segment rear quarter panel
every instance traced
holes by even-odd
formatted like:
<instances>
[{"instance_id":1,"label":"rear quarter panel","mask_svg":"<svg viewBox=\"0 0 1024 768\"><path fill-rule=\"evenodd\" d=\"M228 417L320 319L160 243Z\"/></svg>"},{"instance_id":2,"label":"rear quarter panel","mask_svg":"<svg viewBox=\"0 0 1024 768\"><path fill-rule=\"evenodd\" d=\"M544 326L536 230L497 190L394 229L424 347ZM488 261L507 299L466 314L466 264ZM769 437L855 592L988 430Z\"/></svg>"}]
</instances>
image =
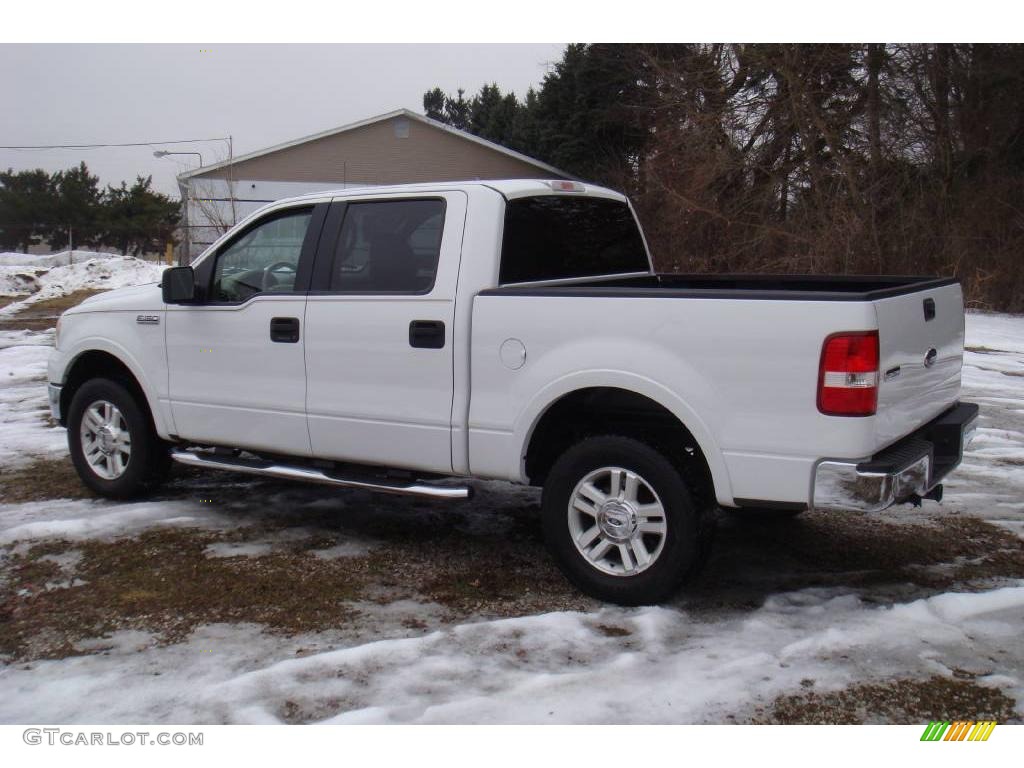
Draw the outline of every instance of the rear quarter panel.
<instances>
[{"instance_id":1,"label":"rear quarter panel","mask_svg":"<svg viewBox=\"0 0 1024 768\"><path fill-rule=\"evenodd\" d=\"M876 326L874 307L867 302L620 297L494 296L475 298L472 328L472 396L468 424L472 474L524 481L523 457L536 420L562 395L581 388L596 386L620 387L646 395L673 412L693 433L711 466L719 502L730 506L736 497L806 502L810 492L810 470L819 458L856 458L871 454L874 443L873 420L825 417L816 408L817 375L822 339L831 333L847 330L873 330ZM526 349L526 363L512 371L501 362L499 348L509 338L521 340Z\"/></svg>"}]
</instances>

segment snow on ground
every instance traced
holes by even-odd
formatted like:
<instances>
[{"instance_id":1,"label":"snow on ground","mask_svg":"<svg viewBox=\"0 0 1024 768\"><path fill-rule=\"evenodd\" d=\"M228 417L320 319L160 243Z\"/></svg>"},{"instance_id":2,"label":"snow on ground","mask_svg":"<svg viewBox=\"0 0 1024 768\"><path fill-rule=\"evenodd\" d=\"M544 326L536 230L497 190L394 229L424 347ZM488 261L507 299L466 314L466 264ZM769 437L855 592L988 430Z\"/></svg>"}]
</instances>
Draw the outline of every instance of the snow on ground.
<instances>
[{"instance_id":1,"label":"snow on ground","mask_svg":"<svg viewBox=\"0 0 1024 768\"><path fill-rule=\"evenodd\" d=\"M979 430L960 467L944 484L947 499L966 511L1024 536L1024 317L969 312L967 317L963 377L964 400L978 403L981 409Z\"/></svg>"},{"instance_id":2,"label":"snow on ground","mask_svg":"<svg viewBox=\"0 0 1024 768\"><path fill-rule=\"evenodd\" d=\"M66 454L66 438L64 429L50 425L48 400L46 390L46 371L47 359L53 343L53 332L0 331L0 467L11 468L26 464L37 458L57 457Z\"/></svg>"},{"instance_id":3,"label":"snow on ground","mask_svg":"<svg viewBox=\"0 0 1024 768\"><path fill-rule=\"evenodd\" d=\"M364 722L717 722L797 690L827 691L882 679L973 676L980 684L997 686L1024 708L1024 582L1006 580L980 592L950 592L898 603L856 588L810 588L772 594L758 607L694 612L680 602L657 608L626 609L609 606L588 612L554 612L504 620L468 620L432 631L412 632L396 620L399 615L429 617L438 608L428 603L359 604L364 623L359 633L273 635L252 624L201 625L183 642L160 646L149 633L124 631L78 644L80 655L0 667L0 722ZM1024 318L971 313L968 318L963 399L982 404L981 430L958 472L947 482L943 508L929 501L922 510L900 509L885 513L887 519L959 513L990 520L1020 533L1024 525ZM186 499L123 504L91 500L0 505L0 545L57 538L79 541L135 535L148 528L168 525L209 529L238 525L238 518ZM10 467L20 453L51 455L62 452L63 433L47 428L37 413L45 403L40 376L48 334L0 334L0 415L3 431L0 467ZM209 547L207 557L259 557L305 533L294 528L243 542L220 542ZM323 557L360 556L365 544L357 540L321 550ZM302 507L308 514L318 503L345 512L344 498L325 490L323 499ZM519 489L502 485L487 492L516 501Z\"/></svg>"},{"instance_id":4,"label":"snow on ground","mask_svg":"<svg viewBox=\"0 0 1024 768\"><path fill-rule=\"evenodd\" d=\"M1024 700L1024 658L1019 647L1019 629L1024 618L1024 583L981 593L948 594L889 607L867 606L856 595L811 589L771 597L760 610L704 621L672 608L604 609L591 613L556 613L458 625L416 637L388 637L340 648L323 648L318 637L271 638L252 625L207 625L194 632L187 642L154 649L145 633L121 632L82 648L103 653L9 667L0 674L0 722L183 722L272 723L287 718L329 723L710 723L811 682L817 692L893 677L948 675L968 671L999 684L1003 691Z\"/></svg>"},{"instance_id":5,"label":"snow on ground","mask_svg":"<svg viewBox=\"0 0 1024 768\"><path fill-rule=\"evenodd\" d=\"M105 290L154 282L158 282L166 265L129 257L90 252L75 251L72 257L68 252L46 256L28 256L21 254L2 254L6 258L0 265L0 296L26 296L0 309L0 317L13 315L37 302L60 297L82 290ZM15 265L9 263L19 256L24 263Z\"/></svg>"}]
</instances>

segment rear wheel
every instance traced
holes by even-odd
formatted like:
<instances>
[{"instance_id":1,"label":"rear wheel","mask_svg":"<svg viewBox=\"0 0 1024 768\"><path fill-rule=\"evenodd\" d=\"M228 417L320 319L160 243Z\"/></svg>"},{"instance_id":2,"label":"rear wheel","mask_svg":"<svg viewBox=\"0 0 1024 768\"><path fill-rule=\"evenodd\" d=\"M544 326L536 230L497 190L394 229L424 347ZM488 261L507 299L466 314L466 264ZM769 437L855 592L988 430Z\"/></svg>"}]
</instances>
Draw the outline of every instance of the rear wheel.
<instances>
[{"instance_id":1,"label":"rear wheel","mask_svg":"<svg viewBox=\"0 0 1024 768\"><path fill-rule=\"evenodd\" d=\"M109 379L93 379L82 385L73 398L69 409L67 435L72 461L83 483L99 494L114 498L126 498L139 495L155 487L166 478L170 465L170 458L167 446L156 434L148 414L132 392L120 383Z\"/></svg>"},{"instance_id":2,"label":"rear wheel","mask_svg":"<svg viewBox=\"0 0 1024 768\"><path fill-rule=\"evenodd\" d=\"M695 571L703 559L706 530L688 484L679 468L655 448L635 439L622 436L601 436L584 439L564 453L551 469L543 490L543 519L546 543L566 576L582 591L597 598L625 605L653 604L672 596L687 575Z\"/></svg>"}]
</instances>

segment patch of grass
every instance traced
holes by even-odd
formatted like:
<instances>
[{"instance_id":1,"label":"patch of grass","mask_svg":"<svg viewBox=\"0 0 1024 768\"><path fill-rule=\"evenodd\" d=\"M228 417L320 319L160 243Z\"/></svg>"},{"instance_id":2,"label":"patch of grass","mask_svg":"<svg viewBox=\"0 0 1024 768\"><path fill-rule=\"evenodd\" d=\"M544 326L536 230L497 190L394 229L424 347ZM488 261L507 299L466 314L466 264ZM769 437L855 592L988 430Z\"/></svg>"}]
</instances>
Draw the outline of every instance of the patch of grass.
<instances>
[{"instance_id":1,"label":"patch of grass","mask_svg":"<svg viewBox=\"0 0 1024 768\"><path fill-rule=\"evenodd\" d=\"M611 625L599 624L595 627L600 633L608 637L623 637L632 635L631 631L625 628Z\"/></svg>"},{"instance_id":2,"label":"patch of grass","mask_svg":"<svg viewBox=\"0 0 1024 768\"><path fill-rule=\"evenodd\" d=\"M472 615L495 617L527 615L552 610L586 610L597 605L567 584L534 538L501 538L501 543L452 530L438 531L428 524L377 528L380 546L363 556L322 559L312 553L336 545L349 535L327 530L293 542L283 539L278 549L260 556L209 557L205 550L211 543L270 537L287 526L281 520L268 519L228 532L206 532L187 529L153 530L136 538L78 543L52 542L9 551L0 593L0 654L17 660L74 656L77 642L126 628L153 632L160 642L177 642L200 624L219 622L252 622L286 634L352 628L360 618L355 602L389 603L406 599L435 602L448 609L444 621L461 621ZM75 549L82 555L62 580L76 585L48 591L39 587L55 576L54 564L43 557ZM304 528L314 522L312 515L301 520ZM434 535L422 536L423 527L434 529Z\"/></svg>"},{"instance_id":3,"label":"patch of grass","mask_svg":"<svg viewBox=\"0 0 1024 768\"><path fill-rule=\"evenodd\" d=\"M778 697L768 708L758 710L752 720L755 724L861 724L865 723L924 724L932 720L994 720L1000 723L1021 719L1015 707L1015 701L998 689L980 685L972 680L956 679L935 676L925 680L902 679L853 686L839 691L820 693L812 691Z\"/></svg>"},{"instance_id":4,"label":"patch of grass","mask_svg":"<svg viewBox=\"0 0 1024 768\"><path fill-rule=\"evenodd\" d=\"M32 330L36 331L45 330L55 327L57 319L61 313L90 297L104 292L103 290L89 289L83 289L63 296L34 302L12 316L0 317L0 330ZM26 297L15 297L18 301Z\"/></svg>"},{"instance_id":5,"label":"patch of grass","mask_svg":"<svg viewBox=\"0 0 1024 768\"><path fill-rule=\"evenodd\" d=\"M597 605L569 585L548 556L540 543L509 538L497 541L472 537L456 531L424 540L409 536L393 539L365 556L368 572L377 584L386 588L389 602L393 599L425 599L447 607L454 618L463 618L470 614L481 614L491 617L522 616L540 612L563 610L585 610Z\"/></svg>"},{"instance_id":6,"label":"patch of grass","mask_svg":"<svg viewBox=\"0 0 1024 768\"><path fill-rule=\"evenodd\" d=\"M23 467L14 469L6 468L0 469L0 498L5 503L20 503L60 499L74 499L93 498L94 494L81 482L69 458L62 459L39 459Z\"/></svg>"},{"instance_id":7,"label":"patch of grass","mask_svg":"<svg viewBox=\"0 0 1024 768\"><path fill-rule=\"evenodd\" d=\"M358 595L363 582L359 563L321 560L298 551L287 551L256 558L210 558L203 550L220 536L189 530L154 530L137 538L110 542L55 542L33 547L23 554L11 553L8 577L0 601L0 653L19 659L56 658L74 654L74 642L121 629L139 629L154 632L165 642L176 642L202 622L256 622L287 633L314 631L345 624L354 612L344 604ZM83 553L73 574L85 584L47 591L39 586L56 573L54 564L43 556L74 548Z\"/></svg>"}]
</instances>

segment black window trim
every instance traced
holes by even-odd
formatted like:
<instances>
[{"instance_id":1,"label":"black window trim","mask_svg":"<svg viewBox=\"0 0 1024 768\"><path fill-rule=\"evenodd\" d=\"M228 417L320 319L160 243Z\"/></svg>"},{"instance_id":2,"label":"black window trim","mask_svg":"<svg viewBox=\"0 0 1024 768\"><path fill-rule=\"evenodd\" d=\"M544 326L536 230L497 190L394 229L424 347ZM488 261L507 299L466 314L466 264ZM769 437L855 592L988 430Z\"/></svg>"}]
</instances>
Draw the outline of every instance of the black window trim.
<instances>
[{"instance_id":1,"label":"black window trim","mask_svg":"<svg viewBox=\"0 0 1024 768\"><path fill-rule=\"evenodd\" d=\"M291 297L308 295L313 269L313 263L324 229L329 203L305 203L278 208L256 219L234 235L195 267L196 278L195 283L201 294L197 303L203 306L219 306L238 307L263 297ZM301 248L293 291L276 291L271 294L257 293L242 301L215 301L211 299L217 260L232 246L255 229L274 220L287 217L303 211L312 213Z\"/></svg>"},{"instance_id":2,"label":"black window trim","mask_svg":"<svg viewBox=\"0 0 1024 768\"><path fill-rule=\"evenodd\" d=\"M436 287L437 275L441 262L440 250L447 224L447 198L438 194L408 196L400 195L369 198L347 198L343 200L336 200L331 203L320 244L312 270L312 278L308 292L308 296L352 296L356 297L419 296L429 295ZM420 202L423 201L441 202L442 226L442 235L434 277L428 288L417 291L342 291L329 289L330 282L337 256L336 250L349 205L354 204L385 202Z\"/></svg>"}]
</instances>

